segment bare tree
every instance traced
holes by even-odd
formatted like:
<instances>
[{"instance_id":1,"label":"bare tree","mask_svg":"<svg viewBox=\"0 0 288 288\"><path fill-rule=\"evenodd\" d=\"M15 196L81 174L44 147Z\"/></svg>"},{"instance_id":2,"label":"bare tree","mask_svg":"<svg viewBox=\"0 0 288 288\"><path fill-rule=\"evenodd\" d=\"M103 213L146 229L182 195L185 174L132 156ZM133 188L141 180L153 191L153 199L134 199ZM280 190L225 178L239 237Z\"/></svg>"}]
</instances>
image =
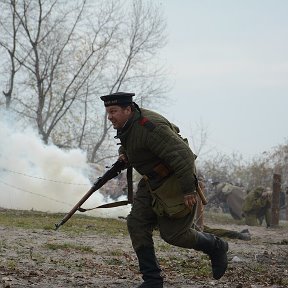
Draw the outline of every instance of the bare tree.
<instances>
[{"instance_id":1,"label":"bare tree","mask_svg":"<svg viewBox=\"0 0 288 288\"><path fill-rule=\"evenodd\" d=\"M6 78L6 87L3 87L3 93L5 97L5 102L7 110L11 103L14 86L14 82L16 74L19 70L26 56L21 55L17 55L17 41L19 33L20 22L16 15L16 2L12 0L9 1L3 0L0 3L0 7L2 17L0 19L0 27L2 31L0 38L0 45L4 51L8 54L8 58L6 63L2 66L9 67L11 68L5 69L3 77ZM11 17L4 18L5 15L11 15ZM3 57L2 60L7 58Z\"/></svg>"},{"instance_id":2,"label":"bare tree","mask_svg":"<svg viewBox=\"0 0 288 288\"><path fill-rule=\"evenodd\" d=\"M111 135L111 126L107 119L102 102L99 100L99 96L119 91L119 90L136 92L137 96L135 100L140 106L149 104L153 96L153 103L160 99L165 87L163 69L157 65L148 65L148 63L152 63L156 53L166 44L165 28L165 24L157 7L147 2L144 6L142 1L134 1L131 12L128 16L127 13L129 7L125 6L123 10L118 10L119 19L123 19L118 24L118 29L110 43L110 46L104 62L102 64L100 72L91 76L87 92L88 98L77 100L80 106L84 106L81 118L85 124L78 127L81 135L81 148L85 147L88 152L89 161L94 162L105 155L105 157L115 156L116 150L112 147L114 140ZM62 139L58 138L57 142L62 142L72 138L62 133ZM68 147L71 143L67 144Z\"/></svg>"},{"instance_id":3,"label":"bare tree","mask_svg":"<svg viewBox=\"0 0 288 288\"><path fill-rule=\"evenodd\" d=\"M20 75L18 74L17 90L22 92L15 93L13 107L23 119L35 123L44 142L52 141L60 147L79 147L87 150L90 162L94 162L105 154L108 157L112 155L107 148L112 139L110 133L111 127L108 122L99 96L121 90L135 91L142 104L148 104L153 94L153 101L159 99L165 88L162 66L157 65L155 56L165 44L165 23L158 7L151 2L138 0L134 1L107 1L77 0L69 2L57 0L17 1L4 2L10 5L10 12L15 16L15 33L8 34L15 42L15 52L10 59L22 67ZM128 4L132 3L132 9Z\"/></svg>"},{"instance_id":4,"label":"bare tree","mask_svg":"<svg viewBox=\"0 0 288 288\"><path fill-rule=\"evenodd\" d=\"M27 105L27 99L23 102L23 95L17 98L23 109L18 111L26 115L35 115L38 130L45 143L48 143L49 138L53 130L70 109L75 101L81 94L86 82L90 75L105 56L105 51L110 41L115 30L104 31L105 35L99 36L100 30L96 31L92 34L90 38L85 38L78 36L77 28L80 29L82 24L83 16L86 6L86 1L83 1L79 7L70 7L70 10L65 10L58 1L48 1L38 0L38 2L30 1L24 1L15 8L26 38L22 41L22 47L32 51L23 65L27 72L27 76L25 84L29 87L31 92L30 103L35 103L35 105ZM85 41L86 46L83 55L77 56L81 51L77 50L76 42ZM102 15L102 26L106 25L110 22L110 18L113 11L109 11L108 15ZM70 59L74 56L77 59Z\"/></svg>"},{"instance_id":5,"label":"bare tree","mask_svg":"<svg viewBox=\"0 0 288 288\"><path fill-rule=\"evenodd\" d=\"M165 29L165 22L154 5L150 2L144 5L143 1L138 0L133 2L133 9L126 19L130 21L124 24L122 32L119 36L119 41L124 45L116 45L116 50L109 55L110 64L108 71L108 75L112 75L113 82L110 78L107 82L107 92L111 93L131 87L137 88L137 84L142 85L142 89L138 99L140 99L140 106L143 105L144 99L149 97L153 93L154 101L163 87L157 89L155 85L151 85L151 81L155 81L155 75L161 76L159 71L148 74L145 70L146 65L154 56L156 52L166 44L166 37L164 33ZM95 161L97 151L104 141L111 126L108 122L105 113L104 117L101 137L99 137L92 150L91 157L91 162ZM143 83L150 83L145 87L149 89L143 89Z\"/></svg>"},{"instance_id":6,"label":"bare tree","mask_svg":"<svg viewBox=\"0 0 288 288\"><path fill-rule=\"evenodd\" d=\"M283 144L281 144L275 147L270 151L263 153L263 157L269 161L269 165L273 171L274 173L281 174L282 183L283 187L288 186L288 140L286 139Z\"/></svg>"},{"instance_id":7,"label":"bare tree","mask_svg":"<svg viewBox=\"0 0 288 288\"><path fill-rule=\"evenodd\" d=\"M191 142L190 146L191 146L194 153L198 156L207 154L212 151L210 150L212 149L205 150L207 145L208 137L208 132L207 127L204 127L204 125L201 121L200 125L199 123L196 123L195 129L190 128L191 132L190 138L189 142Z\"/></svg>"},{"instance_id":8,"label":"bare tree","mask_svg":"<svg viewBox=\"0 0 288 288\"><path fill-rule=\"evenodd\" d=\"M272 158L269 156L267 151L259 156L255 156L252 160L244 160L241 154L237 154L235 153L230 156L219 153L211 156L203 161L200 158L200 165L201 173L203 173L207 179L211 179L212 182L228 182L235 185L243 186L246 190L250 190L258 186L271 187L272 189L272 181L273 175L275 168L275 161L272 165Z\"/></svg>"}]
</instances>

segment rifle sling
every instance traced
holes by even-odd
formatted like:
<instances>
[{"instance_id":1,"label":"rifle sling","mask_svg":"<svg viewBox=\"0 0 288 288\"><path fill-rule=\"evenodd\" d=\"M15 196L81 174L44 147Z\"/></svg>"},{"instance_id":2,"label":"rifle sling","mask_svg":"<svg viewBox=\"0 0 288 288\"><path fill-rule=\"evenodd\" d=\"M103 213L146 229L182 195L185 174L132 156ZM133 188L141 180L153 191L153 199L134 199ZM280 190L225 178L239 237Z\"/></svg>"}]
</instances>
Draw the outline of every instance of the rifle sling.
<instances>
[{"instance_id":1,"label":"rifle sling","mask_svg":"<svg viewBox=\"0 0 288 288\"><path fill-rule=\"evenodd\" d=\"M131 204L133 203L133 167L131 166L130 165L127 169L127 175L126 173L127 180L128 198L128 203Z\"/></svg>"},{"instance_id":2,"label":"rifle sling","mask_svg":"<svg viewBox=\"0 0 288 288\"><path fill-rule=\"evenodd\" d=\"M133 202L133 182L132 178L133 174L133 167L131 166L130 165L127 169L127 180L128 196L128 200L126 200L114 202L103 204L99 206L92 208L87 208L87 209L80 207L79 206L78 211L83 212L84 212L99 208L112 208L126 205L134 203Z\"/></svg>"},{"instance_id":3,"label":"rifle sling","mask_svg":"<svg viewBox=\"0 0 288 288\"><path fill-rule=\"evenodd\" d=\"M124 200L122 201L113 202L109 203L103 204L99 206L92 208L87 208L87 209L80 207L78 209L79 212L84 212L100 208L112 208L122 206L129 204L131 203L127 200Z\"/></svg>"}]
</instances>

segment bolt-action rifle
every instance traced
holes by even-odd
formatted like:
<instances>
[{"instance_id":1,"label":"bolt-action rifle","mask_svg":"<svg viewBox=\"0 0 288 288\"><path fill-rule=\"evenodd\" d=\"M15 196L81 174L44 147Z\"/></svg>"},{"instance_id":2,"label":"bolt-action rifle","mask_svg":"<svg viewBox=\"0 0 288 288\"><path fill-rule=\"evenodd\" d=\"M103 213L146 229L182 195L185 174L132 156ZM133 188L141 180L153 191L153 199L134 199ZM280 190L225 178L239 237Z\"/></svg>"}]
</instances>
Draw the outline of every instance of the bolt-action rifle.
<instances>
[{"instance_id":1,"label":"bolt-action rifle","mask_svg":"<svg viewBox=\"0 0 288 288\"><path fill-rule=\"evenodd\" d=\"M81 208L81 206L94 192L102 187L105 183L119 175L126 167L126 163L124 161L118 160L112 166L103 176L98 178L98 179L93 185L90 189L82 198L71 210L70 212L66 214L64 218L57 224L55 224L55 230L56 230L70 219L76 211L84 212L88 210L86 209ZM129 201L119 201L111 204L113 205L109 205L112 203L105 204L97 207L98 208L105 208L118 206L123 205L130 203Z\"/></svg>"},{"instance_id":2,"label":"bolt-action rifle","mask_svg":"<svg viewBox=\"0 0 288 288\"><path fill-rule=\"evenodd\" d=\"M200 198L203 205L207 205L208 203L208 202L197 180L196 187L196 191L198 194Z\"/></svg>"}]
</instances>

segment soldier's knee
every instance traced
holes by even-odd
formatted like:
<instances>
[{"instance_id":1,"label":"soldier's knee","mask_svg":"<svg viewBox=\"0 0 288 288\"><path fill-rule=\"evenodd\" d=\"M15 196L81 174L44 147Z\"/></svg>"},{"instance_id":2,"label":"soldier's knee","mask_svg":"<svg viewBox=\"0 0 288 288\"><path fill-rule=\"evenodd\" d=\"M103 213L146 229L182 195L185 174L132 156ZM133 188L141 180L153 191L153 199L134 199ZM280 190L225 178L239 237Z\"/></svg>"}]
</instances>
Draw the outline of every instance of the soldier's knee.
<instances>
[{"instance_id":1,"label":"soldier's knee","mask_svg":"<svg viewBox=\"0 0 288 288\"><path fill-rule=\"evenodd\" d=\"M189 233L177 234L172 235L160 233L162 239L167 243L171 245L180 247L185 248L193 248L195 243L195 236Z\"/></svg>"},{"instance_id":2,"label":"soldier's knee","mask_svg":"<svg viewBox=\"0 0 288 288\"><path fill-rule=\"evenodd\" d=\"M173 237L170 235L165 234L160 231L160 235L161 237L166 243L177 246L175 243L176 243L176 241L175 237Z\"/></svg>"}]
</instances>

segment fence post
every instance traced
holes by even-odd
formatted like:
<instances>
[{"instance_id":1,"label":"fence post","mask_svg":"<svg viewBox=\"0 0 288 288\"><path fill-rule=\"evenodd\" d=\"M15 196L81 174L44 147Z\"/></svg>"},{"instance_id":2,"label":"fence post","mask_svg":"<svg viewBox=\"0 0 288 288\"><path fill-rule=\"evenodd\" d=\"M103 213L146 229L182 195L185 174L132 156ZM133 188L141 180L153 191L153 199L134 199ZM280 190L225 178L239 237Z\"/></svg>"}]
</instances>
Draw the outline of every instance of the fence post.
<instances>
[{"instance_id":1,"label":"fence post","mask_svg":"<svg viewBox=\"0 0 288 288\"><path fill-rule=\"evenodd\" d=\"M285 190L285 199L286 213L286 220L288 220L288 187L286 187Z\"/></svg>"},{"instance_id":2,"label":"fence post","mask_svg":"<svg viewBox=\"0 0 288 288\"><path fill-rule=\"evenodd\" d=\"M273 184L272 203L272 209L271 225L274 226L278 226L279 224L279 201L281 185L281 175L279 174L273 174Z\"/></svg>"}]
</instances>

